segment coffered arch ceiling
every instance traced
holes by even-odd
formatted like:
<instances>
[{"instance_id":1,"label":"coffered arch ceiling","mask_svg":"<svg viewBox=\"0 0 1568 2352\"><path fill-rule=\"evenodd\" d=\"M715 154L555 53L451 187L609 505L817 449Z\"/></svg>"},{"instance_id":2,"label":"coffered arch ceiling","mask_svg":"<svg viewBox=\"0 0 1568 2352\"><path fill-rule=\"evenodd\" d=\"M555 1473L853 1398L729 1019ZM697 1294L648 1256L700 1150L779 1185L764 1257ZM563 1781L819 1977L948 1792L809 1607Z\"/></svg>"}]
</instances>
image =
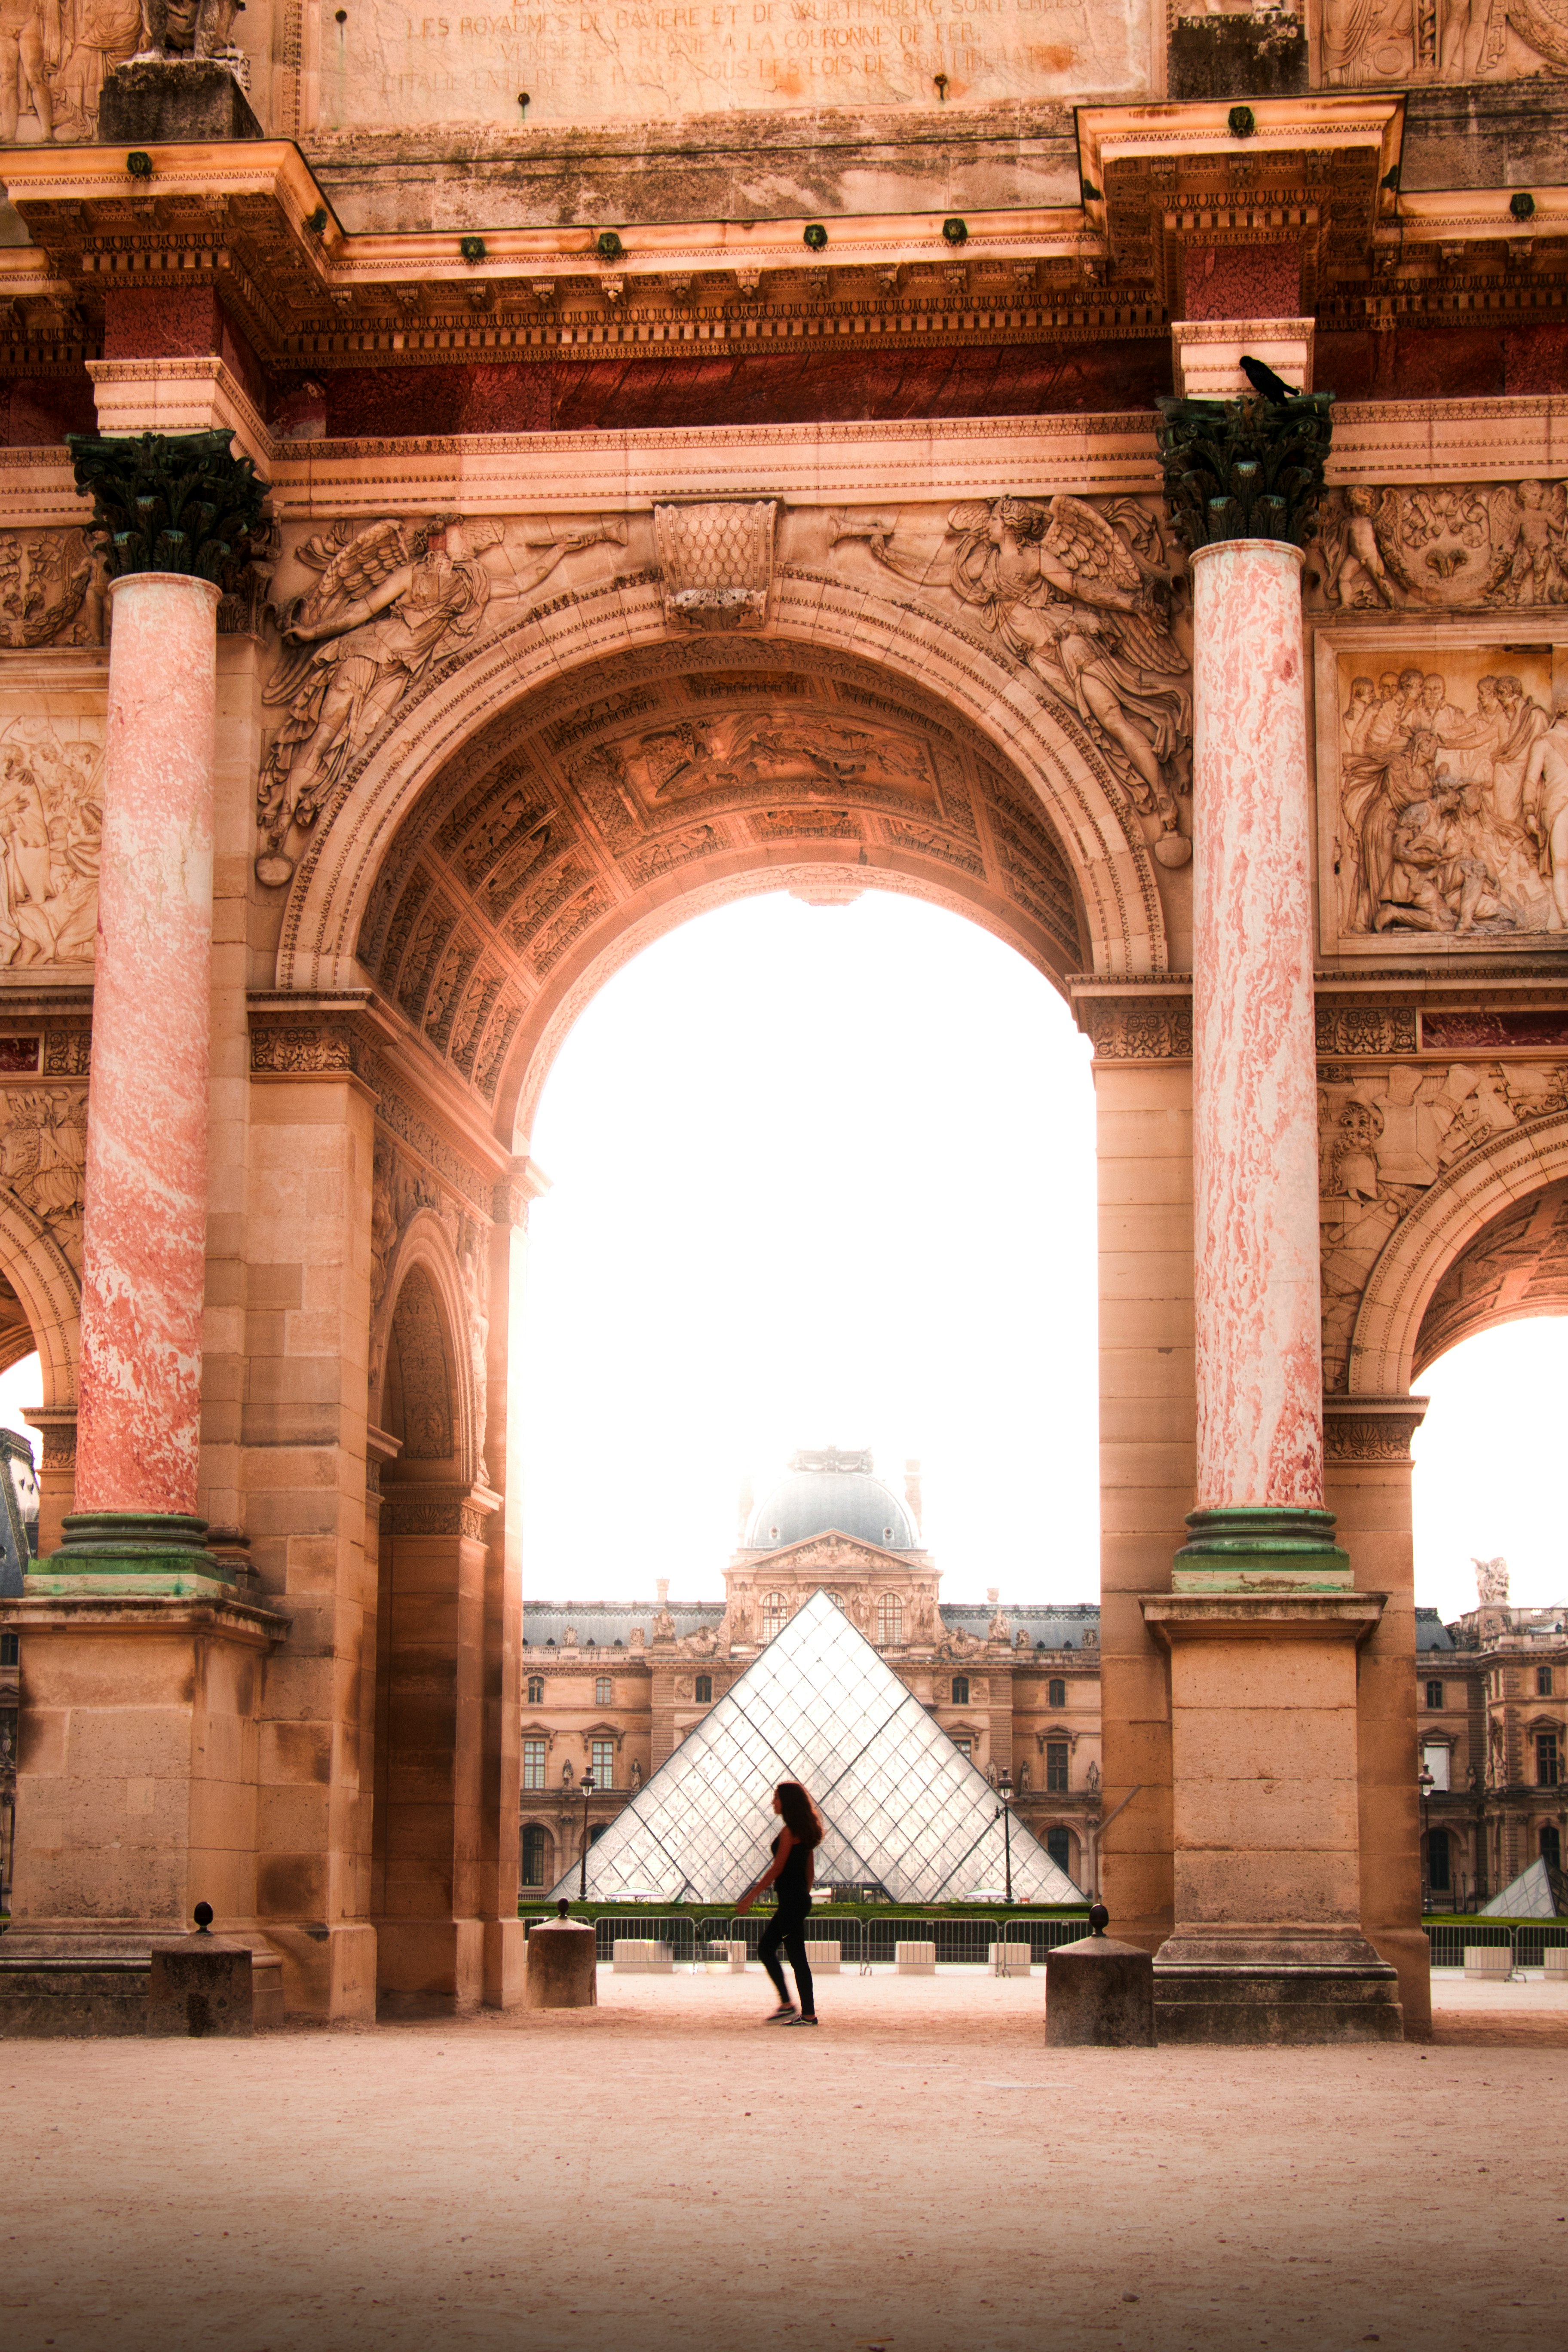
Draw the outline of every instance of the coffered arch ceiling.
<instances>
[{"instance_id":1,"label":"coffered arch ceiling","mask_svg":"<svg viewBox=\"0 0 1568 2352\"><path fill-rule=\"evenodd\" d=\"M1536 1317L1568 1315L1568 1179L1563 1179L1509 1206L1490 1220L1444 1274L1426 1307L1417 1336L1413 1370L1417 1379L1436 1358L1475 1333L1509 1321Z\"/></svg>"},{"instance_id":2,"label":"coffered arch ceiling","mask_svg":"<svg viewBox=\"0 0 1568 2352\"><path fill-rule=\"evenodd\" d=\"M615 967L663 930L724 899L786 887L810 898L845 898L869 886L905 891L962 911L1009 942L1057 985L1085 964L1084 927L1068 863L1037 797L988 739L945 704L853 655L784 643L697 639L625 654L578 672L573 696L532 697L497 717L430 784L395 834L369 898L357 944L359 960L453 1076L480 1097L504 1136L524 1128L554 1049L581 1006Z\"/></svg>"}]
</instances>

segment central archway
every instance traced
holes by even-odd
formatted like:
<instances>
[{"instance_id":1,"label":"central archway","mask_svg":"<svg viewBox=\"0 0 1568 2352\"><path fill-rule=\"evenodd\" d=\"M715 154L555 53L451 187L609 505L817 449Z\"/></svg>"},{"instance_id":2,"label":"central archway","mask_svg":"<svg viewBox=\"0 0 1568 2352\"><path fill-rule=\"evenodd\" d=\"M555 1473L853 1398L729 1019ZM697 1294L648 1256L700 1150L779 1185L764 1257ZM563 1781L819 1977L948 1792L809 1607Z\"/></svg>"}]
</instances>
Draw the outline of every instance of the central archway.
<instances>
[{"instance_id":1,"label":"central archway","mask_svg":"<svg viewBox=\"0 0 1568 2352\"><path fill-rule=\"evenodd\" d=\"M507 1919L507 1822L515 1916L521 1693L516 1686L522 1574L508 1423L507 1370L517 1263L498 1197L515 1195L534 1107L554 1055L578 1013L609 975L662 932L727 900L785 889L814 901L889 889L963 915L1008 945L1060 991L1084 968L1144 968L1162 956L1158 898L1144 838L1092 751L985 647L962 646L1007 694L986 704L986 722L864 647L764 635L661 635L556 671L520 695L516 669L487 655L420 695L365 757L351 795L307 847L286 914L278 979L286 987L371 982L405 1108L378 1114L371 1223L370 1436L379 1472L373 1853L382 2001L392 2010L462 2007L477 1997L489 1922ZM416 1358L446 1366L449 1444L414 1436L439 1418L409 1372Z\"/></svg>"}]
</instances>

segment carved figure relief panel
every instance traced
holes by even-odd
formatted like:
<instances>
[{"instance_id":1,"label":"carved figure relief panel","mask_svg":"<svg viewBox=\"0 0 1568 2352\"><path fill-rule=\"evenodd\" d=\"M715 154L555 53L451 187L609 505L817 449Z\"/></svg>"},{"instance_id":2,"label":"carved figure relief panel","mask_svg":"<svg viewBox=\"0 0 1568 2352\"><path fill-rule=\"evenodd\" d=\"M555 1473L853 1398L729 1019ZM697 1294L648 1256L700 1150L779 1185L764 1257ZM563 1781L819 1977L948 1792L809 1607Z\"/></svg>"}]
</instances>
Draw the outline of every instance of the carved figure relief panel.
<instances>
[{"instance_id":1,"label":"carved figure relief panel","mask_svg":"<svg viewBox=\"0 0 1568 2352\"><path fill-rule=\"evenodd\" d=\"M1320 1173L1325 1390L1343 1391L1356 1314L1373 1267L1399 1223L1447 1171L1489 1143L1568 1106L1568 1063L1477 1060L1441 1064L1413 1060L1380 1066L1321 1065L1319 1071ZM1452 1269L1428 1308L1429 1320L1452 1286L1456 1309L1464 1286L1482 1277L1474 1266L1468 1275ZM1484 1275L1490 1280L1495 1247Z\"/></svg>"},{"instance_id":2,"label":"carved figure relief panel","mask_svg":"<svg viewBox=\"0 0 1568 2352\"><path fill-rule=\"evenodd\" d=\"M1550 617L1542 615L1540 641L1525 639L1521 622L1475 622L1456 632L1320 629L1316 646L1321 915L1325 952L1383 957L1402 948L1448 956L1528 939L1539 947L1568 947L1568 716L1555 716L1554 684L1568 658L1568 628L1561 648L1549 642Z\"/></svg>"},{"instance_id":3,"label":"carved figure relief panel","mask_svg":"<svg viewBox=\"0 0 1568 2352\"><path fill-rule=\"evenodd\" d=\"M101 658L88 655L8 664L0 683L0 967L89 967L94 958L102 822L102 780L106 672Z\"/></svg>"},{"instance_id":4,"label":"carved figure relief panel","mask_svg":"<svg viewBox=\"0 0 1568 2352\"><path fill-rule=\"evenodd\" d=\"M1560 0L1322 0L1319 55L1321 82L1328 89L1351 89L1388 84L1460 83L1568 71L1568 11Z\"/></svg>"},{"instance_id":5,"label":"carved figure relief panel","mask_svg":"<svg viewBox=\"0 0 1568 2352\"><path fill-rule=\"evenodd\" d=\"M1568 483L1529 479L1514 483L1407 487L1358 486L1332 492L1321 511L1315 565L1307 581L1311 603L1338 611L1489 610L1568 604Z\"/></svg>"},{"instance_id":6,"label":"carved figure relief panel","mask_svg":"<svg viewBox=\"0 0 1568 2352\"><path fill-rule=\"evenodd\" d=\"M1078 917L1068 865L1043 814L979 735L867 664L814 656L810 669L787 666L788 648L725 635L646 647L617 661L614 693L572 679L538 696L471 747L405 824L386 860L364 916L358 953L379 984L456 1071L489 1100L526 1008L576 942L670 874L732 876L783 850L819 856L826 848L847 862L820 869L860 887L863 866L921 873L1013 907L1064 970L1079 956Z\"/></svg>"},{"instance_id":7,"label":"carved figure relief panel","mask_svg":"<svg viewBox=\"0 0 1568 2352\"><path fill-rule=\"evenodd\" d=\"M966 500L952 508L846 511L828 517L835 560L848 572L868 562L916 586L935 604L953 608L996 640L1030 677L1069 727L1082 731L1142 819L1162 864L1179 867L1192 856L1177 803L1191 786L1192 716L1190 638L1184 624L1185 591L1170 562L1162 520L1142 501L1130 498L1089 501L1060 494L1047 499Z\"/></svg>"}]
</instances>

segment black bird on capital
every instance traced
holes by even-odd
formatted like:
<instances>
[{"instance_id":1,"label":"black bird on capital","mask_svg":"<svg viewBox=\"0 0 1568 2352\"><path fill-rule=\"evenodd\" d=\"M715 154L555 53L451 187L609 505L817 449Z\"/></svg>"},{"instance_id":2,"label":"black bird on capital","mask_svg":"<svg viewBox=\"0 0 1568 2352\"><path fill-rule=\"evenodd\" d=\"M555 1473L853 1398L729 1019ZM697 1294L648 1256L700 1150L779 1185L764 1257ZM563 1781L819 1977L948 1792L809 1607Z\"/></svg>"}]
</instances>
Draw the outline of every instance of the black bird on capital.
<instances>
[{"instance_id":1,"label":"black bird on capital","mask_svg":"<svg viewBox=\"0 0 1568 2352\"><path fill-rule=\"evenodd\" d=\"M1238 363L1254 390L1274 404L1283 405L1301 398L1300 391L1287 383L1265 363L1254 357L1243 355Z\"/></svg>"}]
</instances>

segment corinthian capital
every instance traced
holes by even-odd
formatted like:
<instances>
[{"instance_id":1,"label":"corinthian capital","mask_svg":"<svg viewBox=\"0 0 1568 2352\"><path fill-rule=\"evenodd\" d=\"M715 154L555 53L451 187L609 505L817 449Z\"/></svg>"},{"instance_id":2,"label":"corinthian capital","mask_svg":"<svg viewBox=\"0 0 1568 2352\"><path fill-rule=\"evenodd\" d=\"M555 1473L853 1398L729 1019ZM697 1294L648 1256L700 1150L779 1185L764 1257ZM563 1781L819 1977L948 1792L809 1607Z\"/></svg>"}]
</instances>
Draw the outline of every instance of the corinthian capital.
<instances>
[{"instance_id":1,"label":"corinthian capital","mask_svg":"<svg viewBox=\"0 0 1568 2352\"><path fill-rule=\"evenodd\" d=\"M1304 545L1312 533L1331 436L1331 392L1273 400L1254 394L1233 400L1163 397L1156 436L1164 475L1164 495L1172 527L1190 552L1219 541L1253 537Z\"/></svg>"},{"instance_id":2,"label":"corinthian capital","mask_svg":"<svg viewBox=\"0 0 1568 2352\"><path fill-rule=\"evenodd\" d=\"M100 538L109 577L157 572L198 577L230 591L237 585L263 522L262 508L269 485L258 477L250 458L234 456L226 429L177 436L147 435L111 438L67 436L79 489L94 499L93 529Z\"/></svg>"}]
</instances>

